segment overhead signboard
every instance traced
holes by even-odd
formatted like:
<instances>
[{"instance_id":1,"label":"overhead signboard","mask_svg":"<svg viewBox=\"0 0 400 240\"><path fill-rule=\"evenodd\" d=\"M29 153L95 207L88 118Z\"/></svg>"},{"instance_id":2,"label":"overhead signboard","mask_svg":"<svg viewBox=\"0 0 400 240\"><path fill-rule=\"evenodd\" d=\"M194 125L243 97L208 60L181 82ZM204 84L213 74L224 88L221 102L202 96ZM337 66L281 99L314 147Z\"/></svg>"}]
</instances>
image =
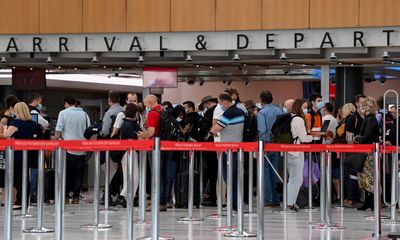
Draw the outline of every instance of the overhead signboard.
<instances>
[{"instance_id":1,"label":"overhead signboard","mask_svg":"<svg viewBox=\"0 0 400 240\"><path fill-rule=\"evenodd\" d=\"M240 49L251 50L274 49L307 49L330 48L373 47L400 46L400 27L386 27L384 28L362 28L328 29L282 30L204 32L178 32L156 33L132 33L110 34L76 34L54 35L0 35L0 53L29 52L127 52L150 51L193 51L216 50L236 50Z\"/></svg>"}]
</instances>

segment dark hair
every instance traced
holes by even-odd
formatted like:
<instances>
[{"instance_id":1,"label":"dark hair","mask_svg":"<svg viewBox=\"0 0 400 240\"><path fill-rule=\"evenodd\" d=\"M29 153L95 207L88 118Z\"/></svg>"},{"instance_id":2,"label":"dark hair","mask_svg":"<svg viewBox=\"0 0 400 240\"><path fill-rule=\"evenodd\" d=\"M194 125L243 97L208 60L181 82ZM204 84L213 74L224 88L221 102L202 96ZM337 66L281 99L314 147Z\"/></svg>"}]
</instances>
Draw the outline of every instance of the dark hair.
<instances>
[{"instance_id":1,"label":"dark hair","mask_svg":"<svg viewBox=\"0 0 400 240\"><path fill-rule=\"evenodd\" d=\"M333 114L334 112L334 108L333 104L332 104L328 102L329 103L325 103L324 108L325 106L326 111Z\"/></svg>"},{"instance_id":2,"label":"dark hair","mask_svg":"<svg viewBox=\"0 0 400 240\"><path fill-rule=\"evenodd\" d=\"M293 104L292 109L292 113L305 119L305 117L302 107L302 105L307 101L304 99L298 98L300 99L296 99Z\"/></svg>"},{"instance_id":3,"label":"dark hair","mask_svg":"<svg viewBox=\"0 0 400 240\"><path fill-rule=\"evenodd\" d=\"M76 105L76 98L72 95L67 95L64 99L64 103L66 103L70 105Z\"/></svg>"},{"instance_id":4,"label":"dark hair","mask_svg":"<svg viewBox=\"0 0 400 240\"><path fill-rule=\"evenodd\" d=\"M273 102L273 97L271 92L267 90L265 90L260 93L260 98L261 102L265 104L269 104Z\"/></svg>"},{"instance_id":5,"label":"dark hair","mask_svg":"<svg viewBox=\"0 0 400 240\"><path fill-rule=\"evenodd\" d=\"M167 107L172 109L173 107L172 103L169 101L165 101L160 105L164 106L168 106Z\"/></svg>"},{"instance_id":6,"label":"dark hair","mask_svg":"<svg viewBox=\"0 0 400 240\"><path fill-rule=\"evenodd\" d=\"M175 118L177 118L180 114L184 114L183 115L185 119L186 113L185 109L182 105L178 105L176 106L175 107L171 112L172 116Z\"/></svg>"},{"instance_id":7,"label":"dark hair","mask_svg":"<svg viewBox=\"0 0 400 240\"><path fill-rule=\"evenodd\" d=\"M36 93L31 93L28 97L28 102L30 105L33 101L38 100L41 98L42 98L42 96Z\"/></svg>"},{"instance_id":8,"label":"dark hair","mask_svg":"<svg viewBox=\"0 0 400 240\"><path fill-rule=\"evenodd\" d=\"M74 105L79 106L81 105L81 101L80 100L76 100L76 104Z\"/></svg>"},{"instance_id":9,"label":"dark hair","mask_svg":"<svg viewBox=\"0 0 400 240\"><path fill-rule=\"evenodd\" d=\"M138 97L137 96L137 94L133 92L129 92L128 94L127 92L126 99L127 101L128 99L129 94L130 95Z\"/></svg>"},{"instance_id":10,"label":"dark hair","mask_svg":"<svg viewBox=\"0 0 400 240\"><path fill-rule=\"evenodd\" d=\"M120 99L120 94L118 92L114 91L109 91L108 96L108 97L112 103L119 103Z\"/></svg>"},{"instance_id":11,"label":"dark hair","mask_svg":"<svg viewBox=\"0 0 400 240\"><path fill-rule=\"evenodd\" d=\"M193 109L194 110L195 110L195 106L194 102L190 101L186 101L182 104L185 105L189 106L188 107Z\"/></svg>"},{"instance_id":12,"label":"dark hair","mask_svg":"<svg viewBox=\"0 0 400 240\"><path fill-rule=\"evenodd\" d=\"M354 99L354 103L359 102L360 97L361 98L365 98L367 97L363 94L359 94L355 96Z\"/></svg>"},{"instance_id":13,"label":"dark hair","mask_svg":"<svg viewBox=\"0 0 400 240\"><path fill-rule=\"evenodd\" d=\"M315 102L317 98L322 98L322 95L319 93L312 93L309 97L308 99L311 104L314 100Z\"/></svg>"},{"instance_id":14,"label":"dark hair","mask_svg":"<svg viewBox=\"0 0 400 240\"><path fill-rule=\"evenodd\" d=\"M19 102L19 100L16 96L12 95L7 95L9 96L6 96L4 101L5 105L5 110L7 110L12 107L14 107L15 104Z\"/></svg>"},{"instance_id":15,"label":"dark hair","mask_svg":"<svg viewBox=\"0 0 400 240\"><path fill-rule=\"evenodd\" d=\"M383 109L384 107L384 100L382 96L377 99L377 104L379 108L379 109Z\"/></svg>"},{"instance_id":16,"label":"dark hair","mask_svg":"<svg viewBox=\"0 0 400 240\"><path fill-rule=\"evenodd\" d=\"M131 118L135 118L138 111L139 110L137 105L133 103L130 103L126 105L125 114L126 117Z\"/></svg>"},{"instance_id":17,"label":"dark hair","mask_svg":"<svg viewBox=\"0 0 400 240\"><path fill-rule=\"evenodd\" d=\"M219 95L219 100L222 101L227 101L232 102L232 98L230 94L229 96L229 93L223 93Z\"/></svg>"},{"instance_id":18,"label":"dark hair","mask_svg":"<svg viewBox=\"0 0 400 240\"><path fill-rule=\"evenodd\" d=\"M239 93L237 90L237 89L230 87L229 87L223 92L225 92L232 96L233 94L237 95L236 103L239 103L240 102L240 98Z\"/></svg>"}]
</instances>

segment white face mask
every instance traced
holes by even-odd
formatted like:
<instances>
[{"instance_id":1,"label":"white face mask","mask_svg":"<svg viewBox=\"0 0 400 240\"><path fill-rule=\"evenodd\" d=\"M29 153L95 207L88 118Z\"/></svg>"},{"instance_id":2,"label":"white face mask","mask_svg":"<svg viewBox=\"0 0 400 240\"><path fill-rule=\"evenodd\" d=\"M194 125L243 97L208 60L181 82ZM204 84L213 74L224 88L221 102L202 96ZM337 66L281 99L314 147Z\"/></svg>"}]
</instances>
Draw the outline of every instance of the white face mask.
<instances>
[{"instance_id":1,"label":"white face mask","mask_svg":"<svg viewBox=\"0 0 400 240\"><path fill-rule=\"evenodd\" d=\"M151 109L150 107L146 107L146 113L148 113L152 110Z\"/></svg>"},{"instance_id":2,"label":"white face mask","mask_svg":"<svg viewBox=\"0 0 400 240\"><path fill-rule=\"evenodd\" d=\"M288 113L288 109L287 108L283 108L283 112L286 113Z\"/></svg>"},{"instance_id":3,"label":"white face mask","mask_svg":"<svg viewBox=\"0 0 400 240\"><path fill-rule=\"evenodd\" d=\"M175 120L177 120L177 122L181 122L182 120L183 119L179 117Z\"/></svg>"},{"instance_id":4,"label":"white face mask","mask_svg":"<svg viewBox=\"0 0 400 240\"><path fill-rule=\"evenodd\" d=\"M308 109L306 108L307 109L303 109L303 112L305 115L308 114Z\"/></svg>"}]
</instances>

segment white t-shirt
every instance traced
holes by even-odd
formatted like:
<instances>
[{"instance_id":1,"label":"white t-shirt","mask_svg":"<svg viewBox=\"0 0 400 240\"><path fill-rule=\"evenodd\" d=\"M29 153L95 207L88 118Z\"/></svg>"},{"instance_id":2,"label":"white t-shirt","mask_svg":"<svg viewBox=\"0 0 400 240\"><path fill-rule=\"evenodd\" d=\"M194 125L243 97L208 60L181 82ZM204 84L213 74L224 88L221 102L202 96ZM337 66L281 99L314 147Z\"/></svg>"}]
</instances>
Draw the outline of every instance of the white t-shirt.
<instances>
[{"instance_id":1,"label":"white t-shirt","mask_svg":"<svg viewBox=\"0 0 400 240\"><path fill-rule=\"evenodd\" d=\"M213 115L213 120L217 120L218 121L222 115L223 115L224 111L219 103L214 110ZM214 137L214 142L220 142L221 140L219 133L218 132L217 136Z\"/></svg>"},{"instance_id":2,"label":"white t-shirt","mask_svg":"<svg viewBox=\"0 0 400 240\"><path fill-rule=\"evenodd\" d=\"M338 121L337 120L334 116L330 115L325 115L327 116L322 117L322 125L326 120L330 120L330 122L327 131L331 131L333 133L333 137L337 136L336 135L336 129L338 125ZM323 144L331 144L332 142L325 139L323 139Z\"/></svg>"},{"instance_id":3,"label":"white t-shirt","mask_svg":"<svg viewBox=\"0 0 400 240\"><path fill-rule=\"evenodd\" d=\"M114 128L120 129L122 125L123 121L123 120L126 116L124 112L119 112L116 117L113 127ZM140 127L143 127L143 123L142 118L140 114L137 114L137 118L139 122Z\"/></svg>"}]
</instances>

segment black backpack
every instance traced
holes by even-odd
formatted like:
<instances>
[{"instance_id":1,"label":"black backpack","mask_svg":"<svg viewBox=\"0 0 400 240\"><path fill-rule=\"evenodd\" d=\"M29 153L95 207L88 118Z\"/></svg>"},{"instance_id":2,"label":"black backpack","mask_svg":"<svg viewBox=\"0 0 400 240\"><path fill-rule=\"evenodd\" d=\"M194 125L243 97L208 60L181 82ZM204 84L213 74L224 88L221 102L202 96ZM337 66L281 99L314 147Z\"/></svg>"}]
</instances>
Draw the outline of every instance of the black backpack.
<instances>
[{"instance_id":1,"label":"black backpack","mask_svg":"<svg viewBox=\"0 0 400 240\"><path fill-rule=\"evenodd\" d=\"M282 143L293 144L296 139L292 137L291 126L291 122L294 116L292 118L291 114L280 114L282 115L278 115L276 120L273 125L271 129L271 142L274 143Z\"/></svg>"},{"instance_id":2,"label":"black backpack","mask_svg":"<svg viewBox=\"0 0 400 240\"><path fill-rule=\"evenodd\" d=\"M257 120L255 116L249 113L245 115L244 125L243 132L243 142L252 142L256 141L258 134Z\"/></svg>"},{"instance_id":3,"label":"black backpack","mask_svg":"<svg viewBox=\"0 0 400 240\"><path fill-rule=\"evenodd\" d=\"M184 139L184 135L181 127L174 117L170 115L171 114L166 111L161 111L157 109L154 109L154 111L158 112L160 115L159 136L161 140L178 141L183 141Z\"/></svg>"}]
</instances>

